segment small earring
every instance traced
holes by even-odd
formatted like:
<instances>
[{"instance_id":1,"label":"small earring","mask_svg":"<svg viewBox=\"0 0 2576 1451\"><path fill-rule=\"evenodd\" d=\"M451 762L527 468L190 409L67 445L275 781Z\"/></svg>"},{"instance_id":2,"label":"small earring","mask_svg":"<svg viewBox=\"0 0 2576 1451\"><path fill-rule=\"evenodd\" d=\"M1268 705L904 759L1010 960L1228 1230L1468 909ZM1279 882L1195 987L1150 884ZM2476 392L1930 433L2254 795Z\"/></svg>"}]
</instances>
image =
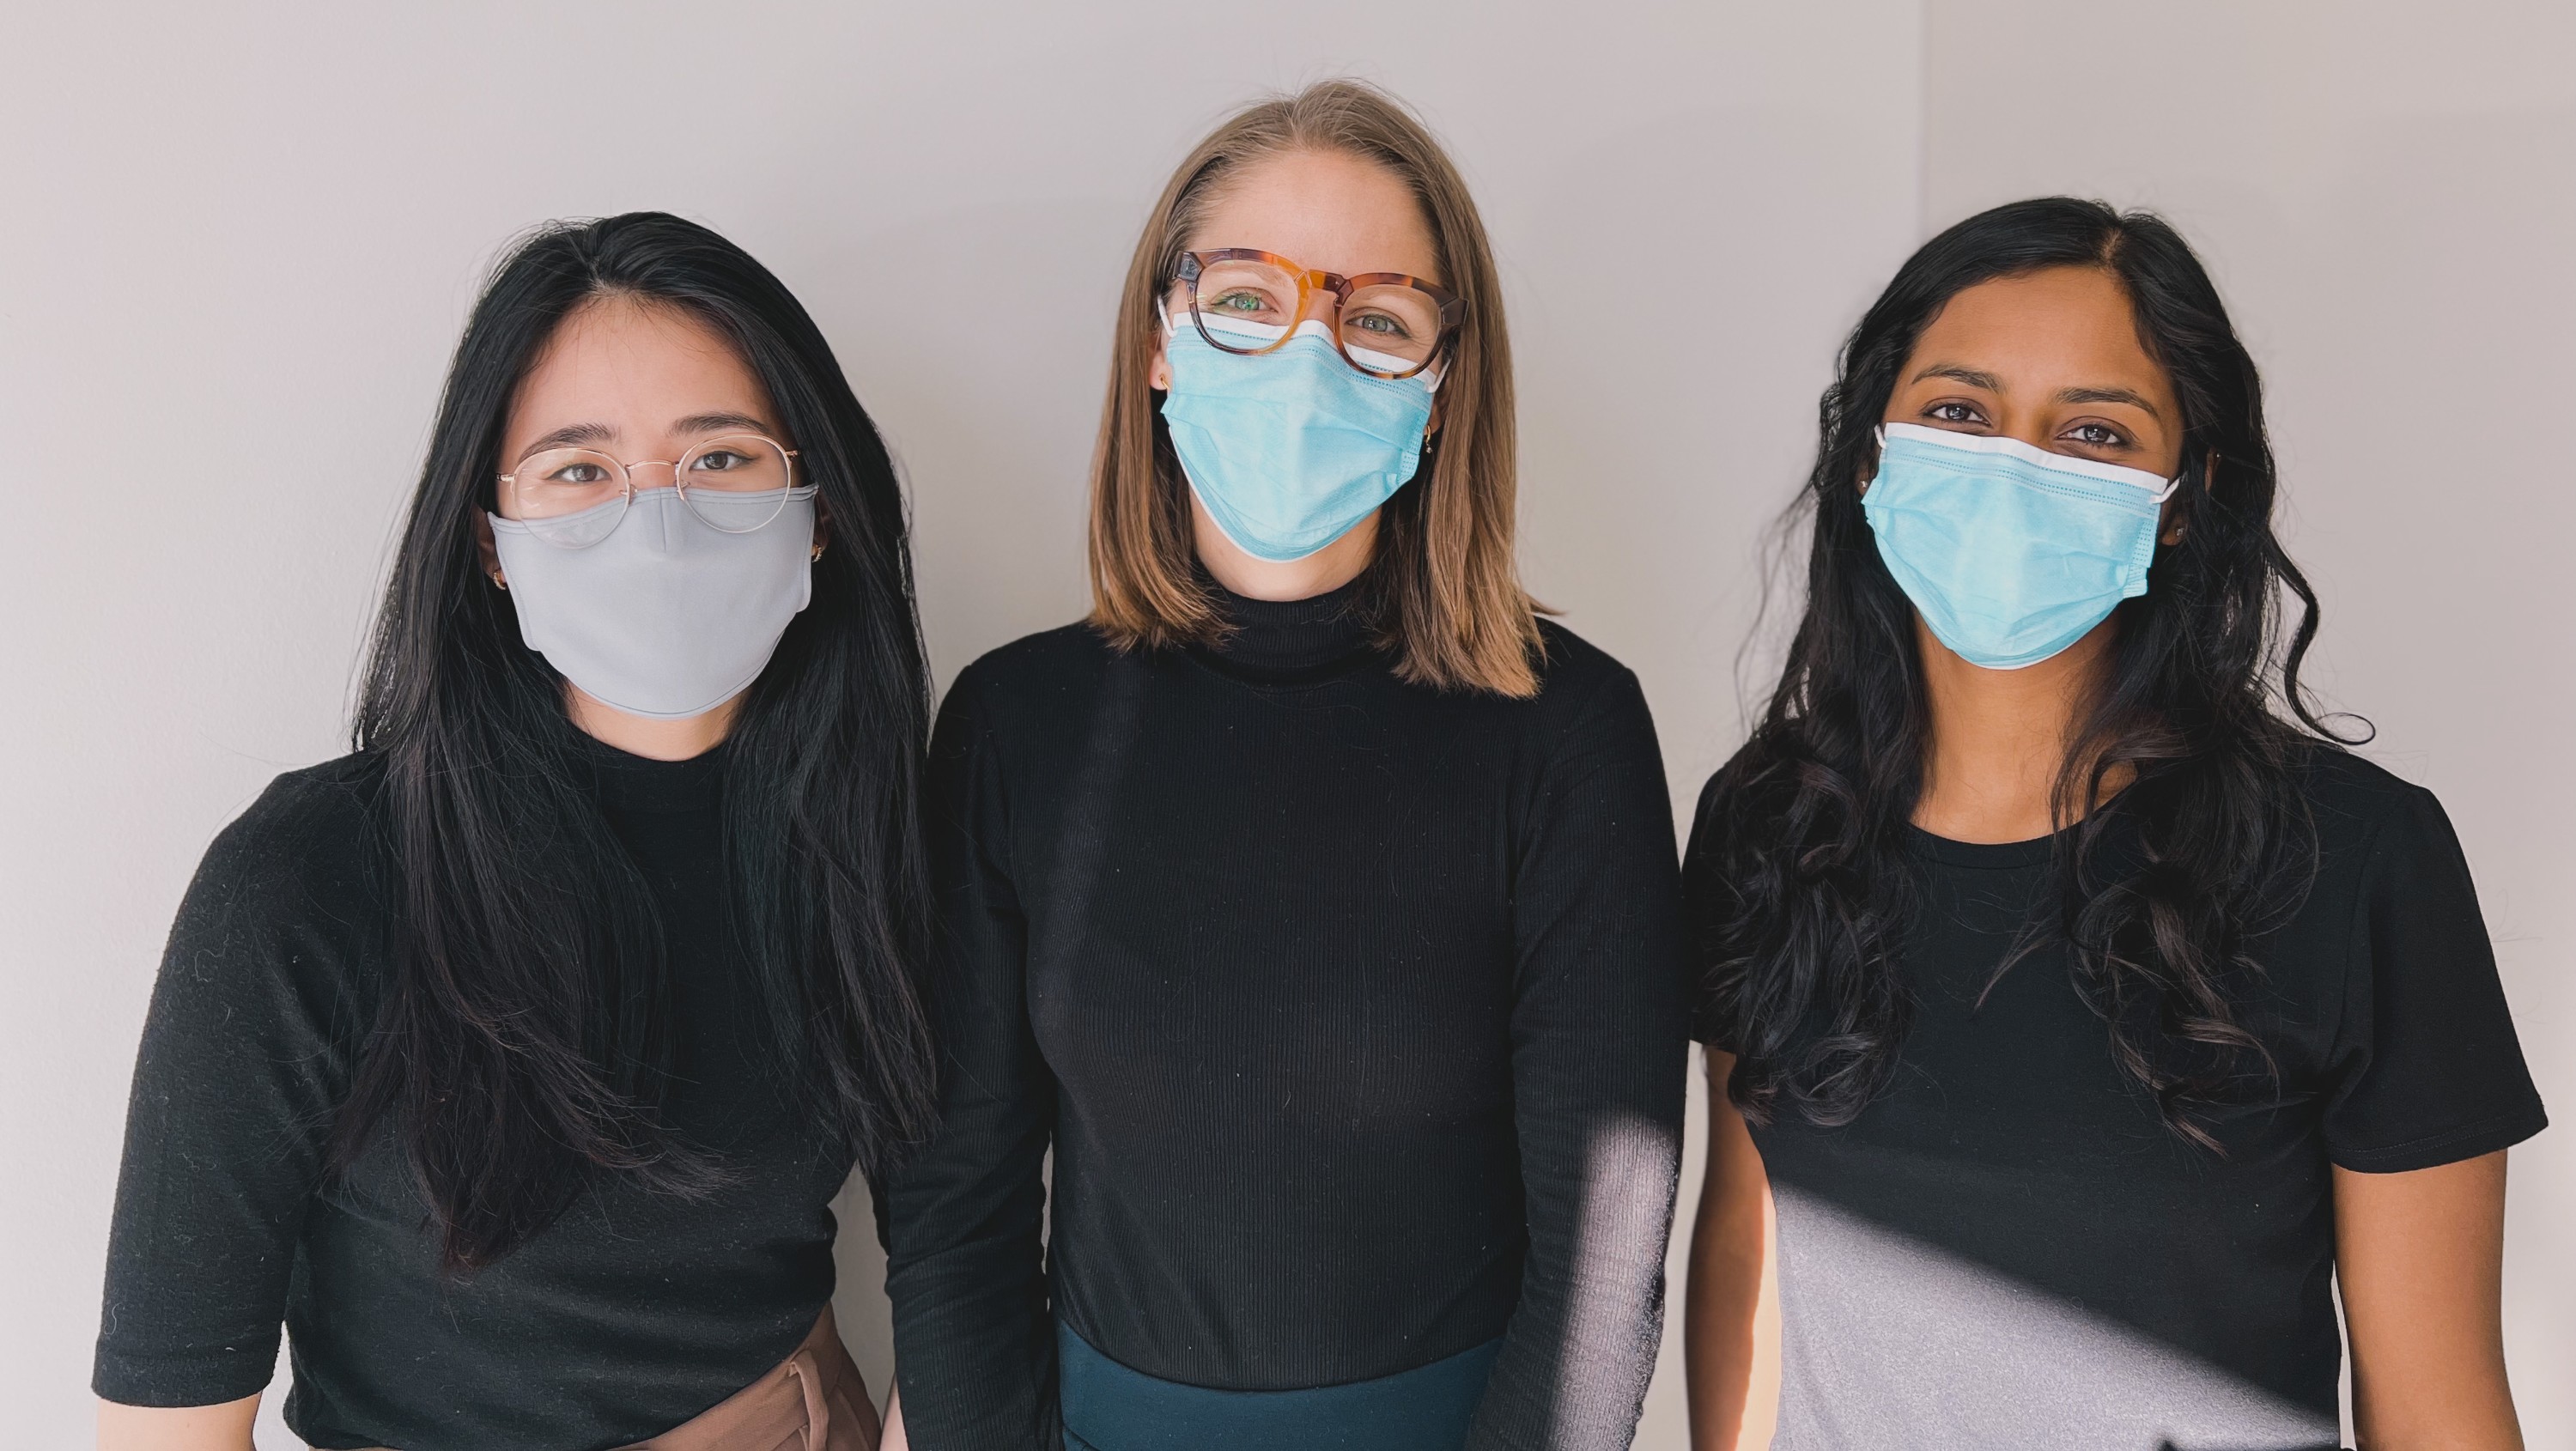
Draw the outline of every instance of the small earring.
<instances>
[{"instance_id":1,"label":"small earring","mask_svg":"<svg viewBox=\"0 0 2576 1451\"><path fill-rule=\"evenodd\" d=\"M501 571L495 570L488 575L495 588L504 592L508 590L506 579Z\"/></svg>"},{"instance_id":2,"label":"small earring","mask_svg":"<svg viewBox=\"0 0 2576 1451\"><path fill-rule=\"evenodd\" d=\"M809 563L818 562L825 552L825 544L817 543L812 548L809 557Z\"/></svg>"}]
</instances>

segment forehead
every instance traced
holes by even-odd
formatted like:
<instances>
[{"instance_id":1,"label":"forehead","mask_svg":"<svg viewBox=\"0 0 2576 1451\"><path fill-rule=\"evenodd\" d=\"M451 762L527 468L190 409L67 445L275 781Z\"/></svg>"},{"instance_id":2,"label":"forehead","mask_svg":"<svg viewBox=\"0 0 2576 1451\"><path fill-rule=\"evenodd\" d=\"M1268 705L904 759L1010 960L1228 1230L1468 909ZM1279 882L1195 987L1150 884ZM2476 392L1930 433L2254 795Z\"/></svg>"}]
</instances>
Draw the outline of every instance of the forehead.
<instances>
[{"instance_id":1,"label":"forehead","mask_svg":"<svg viewBox=\"0 0 2576 1451\"><path fill-rule=\"evenodd\" d=\"M1440 283L1434 243L1421 206L1410 187L1385 165L1338 150L1297 150L1255 160L1222 181L1210 197L1200 224L1183 244L1190 251L1245 246L1280 254L1304 267L1347 275L1371 272L1399 272Z\"/></svg>"},{"instance_id":2,"label":"forehead","mask_svg":"<svg viewBox=\"0 0 2576 1451\"><path fill-rule=\"evenodd\" d=\"M728 340L706 322L680 307L608 296L583 303L560 323L520 386L512 408L512 433L534 432L578 421L654 430L685 414L723 410L765 416L768 410L765 391Z\"/></svg>"},{"instance_id":3,"label":"forehead","mask_svg":"<svg viewBox=\"0 0 2576 1451\"><path fill-rule=\"evenodd\" d=\"M2133 307L2117 278L2097 268L2055 267L2023 275L1994 279L1963 290L1951 298L1918 339L1908 371L1934 363L1965 364L2033 388L2094 384L2127 386L2157 398L2170 397L2170 381L2139 340Z\"/></svg>"}]
</instances>

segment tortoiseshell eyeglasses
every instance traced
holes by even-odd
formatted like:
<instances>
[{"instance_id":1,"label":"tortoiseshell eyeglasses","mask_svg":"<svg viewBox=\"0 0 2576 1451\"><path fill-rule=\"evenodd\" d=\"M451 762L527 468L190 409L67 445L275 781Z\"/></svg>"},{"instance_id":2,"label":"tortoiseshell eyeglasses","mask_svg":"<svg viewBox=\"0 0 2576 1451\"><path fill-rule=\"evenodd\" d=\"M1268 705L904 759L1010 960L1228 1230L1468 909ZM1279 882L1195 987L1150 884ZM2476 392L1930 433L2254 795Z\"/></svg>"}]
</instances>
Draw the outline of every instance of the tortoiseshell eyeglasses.
<instances>
[{"instance_id":1,"label":"tortoiseshell eyeglasses","mask_svg":"<svg viewBox=\"0 0 2576 1451\"><path fill-rule=\"evenodd\" d=\"M1195 331L1211 346L1236 355L1260 355L1282 348L1295 333L1315 292L1330 292L1336 300L1325 324L1342 359L1355 370L1380 378L1403 379L1422 373L1440 359L1465 315L1465 301L1428 281L1400 273L1368 273L1349 277L1305 268L1287 258L1255 249L1231 248L1183 253L1174 286L1184 290Z\"/></svg>"}]
</instances>

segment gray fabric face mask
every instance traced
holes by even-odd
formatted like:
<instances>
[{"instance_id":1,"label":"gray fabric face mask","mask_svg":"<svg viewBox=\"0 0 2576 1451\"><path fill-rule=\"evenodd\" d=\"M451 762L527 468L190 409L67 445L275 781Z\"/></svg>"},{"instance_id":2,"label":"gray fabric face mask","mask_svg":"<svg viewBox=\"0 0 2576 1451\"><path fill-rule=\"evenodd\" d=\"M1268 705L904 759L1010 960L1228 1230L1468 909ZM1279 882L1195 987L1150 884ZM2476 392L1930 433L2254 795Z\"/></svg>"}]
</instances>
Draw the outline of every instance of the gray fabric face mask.
<instances>
[{"instance_id":1,"label":"gray fabric face mask","mask_svg":"<svg viewBox=\"0 0 2576 1451\"><path fill-rule=\"evenodd\" d=\"M621 712L658 719L683 719L710 711L746 689L766 665L789 622L810 600L815 487L789 488L783 509L776 493L699 496L697 508L741 514L747 527L776 510L765 526L732 534L707 523L669 487L638 491L612 530L595 544L566 549L537 536L526 523L488 516L524 642L581 690Z\"/></svg>"}]
</instances>

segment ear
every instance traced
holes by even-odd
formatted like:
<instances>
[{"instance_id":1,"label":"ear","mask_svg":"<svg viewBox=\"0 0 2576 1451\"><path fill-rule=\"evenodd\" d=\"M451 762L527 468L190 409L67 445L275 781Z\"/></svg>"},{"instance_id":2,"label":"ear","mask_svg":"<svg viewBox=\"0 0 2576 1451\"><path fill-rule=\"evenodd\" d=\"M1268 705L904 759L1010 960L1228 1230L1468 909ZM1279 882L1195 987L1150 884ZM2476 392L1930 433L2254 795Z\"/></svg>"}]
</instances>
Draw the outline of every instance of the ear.
<instances>
[{"instance_id":1,"label":"ear","mask_svg":"<svg viewBox=\"0 0 2576 1451\"><path fill-rule=\"evenodd\" d=\"M830 525L828 509L819 496L815 499L816 517L811 544L811 561L819 561L830 541Z\"/></svg>"},{"instance_id":2,"label":"ear","mask_svg":"<svg viewBox=\"0 0 2576 1451\"><path fill-rule=\"evenodd\" d=\"M1154 391L1168 393L1172 385L1172 376L1164 340L1159 335L1154 343L1148 369L1148 380L1150 388Z\"/></svg>"},{"instance_id":3,"label":"ear","mask_svg":"<svg viewBox=\"0 0 2576 1451\"><path fill-rule=\"evenodd\" d=\"M2164 522L2166 526L2159 535L2159 544L2166 547L2178 545L2187 536L2189 507L2184 491L2178 489L2165 506ZM2201 491L2204 495L2213 493L2218 456L2214 451L2205 458Z\"/></svg>"},{"instance_id":4,"label":"ear","mask_svg":"<svg viewBox=\"0 0 2576 1451\"><path fill-rule=\"evenodd\" d=\"M489 517L481 508L473 510L473 521L479 565L483 574L498 588L507 590L506 578L499 560L496 541Z\"/></svg>"},{"instance_id":5,"label":"ear","mask_svg":"<svg viewBox=\"0 0 2576 1451\"><path fill-rule=\"evenodd\" d=\"M1879 432L1873 429L1869 456L1857 481L1856 495L1865 497L1879 470L1879 460L1883 445Z\"/></svg>"}]
</instances>

